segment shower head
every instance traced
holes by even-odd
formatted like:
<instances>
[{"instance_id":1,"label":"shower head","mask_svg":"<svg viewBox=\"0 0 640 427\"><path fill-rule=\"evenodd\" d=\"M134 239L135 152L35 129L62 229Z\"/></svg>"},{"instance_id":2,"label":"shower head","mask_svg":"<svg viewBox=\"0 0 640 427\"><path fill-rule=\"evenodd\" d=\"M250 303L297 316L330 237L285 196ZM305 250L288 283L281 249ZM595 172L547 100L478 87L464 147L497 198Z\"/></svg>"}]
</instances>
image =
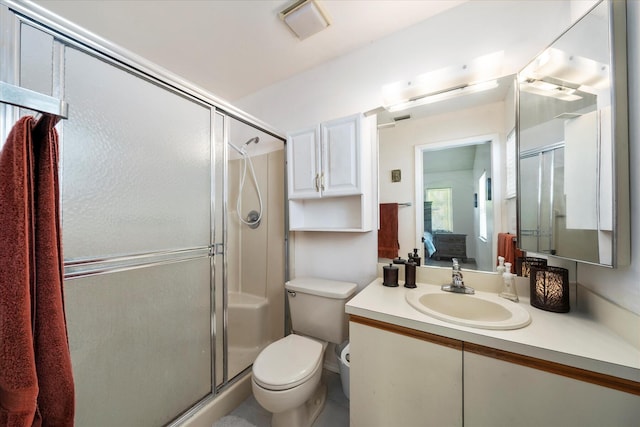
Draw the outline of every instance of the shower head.
<instances>
[{"instance_id":1,"label":"shower head","mask_svg":"<svg viewBox=\"0 0 640 427\"><path fill-rule=\"evenodd\" d=\"M245 146L251 143L256 143L256 145L259 141L259 137L255 137L251 138L244 143L243 146L239 147L235 145L228 141L228 145L240 154L244 156L246 152Z\"/></svg>"}]
</instances>

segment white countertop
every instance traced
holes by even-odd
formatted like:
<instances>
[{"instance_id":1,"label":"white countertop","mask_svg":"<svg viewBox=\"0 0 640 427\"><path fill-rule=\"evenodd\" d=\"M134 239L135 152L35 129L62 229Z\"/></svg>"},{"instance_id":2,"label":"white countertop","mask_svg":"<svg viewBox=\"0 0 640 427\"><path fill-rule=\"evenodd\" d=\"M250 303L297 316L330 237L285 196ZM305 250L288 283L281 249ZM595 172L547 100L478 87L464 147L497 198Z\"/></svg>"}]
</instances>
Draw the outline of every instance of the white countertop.
<instances>
[{"instance_id":1,"label":"white countertop","mask_svg":"<svg viewBox=\"0 0 640 427\"><path fill-rule=\"evenodd\" d=\"M524 328L513 330L487 330L456 325L436 319L420 312L409 305L405 299L405 293L410 290L401 286L393 288L382 286L382 278L377 278L347 303L346 308L347 313L392 324L519 354L626 379L640 382L640 351L604 326L579 312L555 313L540 310L530 305L528 298L520 298L519 304L531 314L532 322ZM439 289L440 285L418 284L418 288L426 287Z\"/></svg>"}]
</instances>

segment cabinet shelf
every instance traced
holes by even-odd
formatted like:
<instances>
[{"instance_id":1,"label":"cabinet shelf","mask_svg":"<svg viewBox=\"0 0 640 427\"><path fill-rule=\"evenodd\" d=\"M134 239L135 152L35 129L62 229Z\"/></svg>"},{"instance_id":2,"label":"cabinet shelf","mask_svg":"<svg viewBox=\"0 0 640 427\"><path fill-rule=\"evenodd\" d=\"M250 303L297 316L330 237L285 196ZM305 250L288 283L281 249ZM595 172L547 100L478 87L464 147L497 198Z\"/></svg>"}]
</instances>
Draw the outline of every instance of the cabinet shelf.
<instances>
[{"instance_id":1,"label":"cabinet shelf","mask_svg":"<svg viewBox=\"0 0 640 427\"><path fill-rule=\"evenodd\" d=\"M349 196L315 199L301 199L289 200L290 224L290 231L320 231L361 232L372 231L371 215L367 215L365 207L370 203L366 195Z\"/></svg>"}]
</instances>

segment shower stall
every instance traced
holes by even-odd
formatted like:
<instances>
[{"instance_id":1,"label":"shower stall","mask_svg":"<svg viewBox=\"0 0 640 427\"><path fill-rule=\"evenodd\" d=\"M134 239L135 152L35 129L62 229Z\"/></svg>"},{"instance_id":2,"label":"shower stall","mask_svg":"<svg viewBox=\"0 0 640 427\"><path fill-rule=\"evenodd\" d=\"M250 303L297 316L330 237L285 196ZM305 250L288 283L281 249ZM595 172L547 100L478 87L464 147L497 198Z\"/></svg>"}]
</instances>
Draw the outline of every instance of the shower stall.
<instances>
[{"instance_id":1,"label":"shower stall","mask_svg":"<svg viewBox=\"0 0 640 427\"><path fill-rule=\"evenodd\" d=\"M3 29L0 51L0 80L66 101L69 106L68 119L59 123L62 227L65 268L64 294L69 343L76 388L76 426L149 426L178 425L245 376L259 351L268 343L284 335L284 283L286 279L285 138L270 127L147 62L113 46L32 6L7 0L0 0L0 23ZM13 122L30 111L0 103L0 137L3 142Z\"/></svg>"},{"instance_id":2,"label":"shower stall","mask_svg":"<svg viewBox=\"0 0 640 427\"><path fill-rule=\"evenodd\" d=\"M219 325L219 334L226 334L226 339L217 341L218 345L226 342L226 348L217 349L228 355L226 368L218 366L216 371L222 374L226 371L227 379L236 376L249 366L264 346L283 336L284 330L285 234L285 155L283 142L251 127L236 118L218 115L216 119L217 129L227 130L228 134L216 139L227 142L218 147L226 152L224 164L218 168L224 184L216 193L225 214L219 228L226 231L225 266L216 266L227 274L223 279L227 286L217 291L227 291L218 295L218 313L226 307L227 318L226 329Z\"/></svg>"}]
</instances>

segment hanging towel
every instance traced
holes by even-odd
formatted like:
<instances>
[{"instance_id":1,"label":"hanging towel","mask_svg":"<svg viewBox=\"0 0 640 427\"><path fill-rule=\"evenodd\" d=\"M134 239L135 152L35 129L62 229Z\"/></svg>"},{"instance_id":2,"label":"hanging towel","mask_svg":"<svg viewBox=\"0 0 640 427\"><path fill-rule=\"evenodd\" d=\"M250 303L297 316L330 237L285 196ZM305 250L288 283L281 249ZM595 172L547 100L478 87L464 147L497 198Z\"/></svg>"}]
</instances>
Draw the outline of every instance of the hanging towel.
<instances>
[{"instance_id":1,"label":"hanging towel","mask_svg":"<svg viewBox=\"0 0 640 427\"><path fill-rule=\"evenodd\" d=\"M378 231L378 257L393 259L398 257L399 246L398 237L398 203L385 203L380 205L380 228Z\"/></svg>"},{"instance_id":2,"label":"hanging towel","mask_svg":"<svg viewBox=\"0 0 640 427\"><path fill-rule=\"evenodd\" d=\"M512 272L515 272L515 261L517 257L523 256L523 252L517 248L517 236L509 233L498 233L498 256L503 256L505 259L505 263L507 262L511 263L512 267ZM498 264L496 259L496 265Z\"/></svg>"},{"instance_id":3,"label":"hanging towel","mask_svg":"<svg viewBox=\"0 0 640 427\"><path fill-rule=\"evenodd\" d=\"M64 311L62 286L63 272L59 210L58 161L58 140L52 119L48 118L41 134L31 132L36 121L31 117L24 117L14 126L0 154L0 240L3 244L0 248L0 341L2 345L0 359L0 426L73 426L75 400L73 380Z\"/></svg>"},{"instance_id":4,"label":"hanging towel","mask_svg":"<svg viewBox=\"0 0 640 427\"><path fill-rule=\"evenodd\" d=\"M32 222L33 201L32 196L33 178L32 174L33 164L31 145L31 123L27 117L17 123L10 133L0 155L0 243L0 325L0 422L1 426L30 426L34 420L38 390L35 363L32 321L32 290L31 281L34 275L33 248L31 243L35 226Z\"/></svg>"}]
</instances>

